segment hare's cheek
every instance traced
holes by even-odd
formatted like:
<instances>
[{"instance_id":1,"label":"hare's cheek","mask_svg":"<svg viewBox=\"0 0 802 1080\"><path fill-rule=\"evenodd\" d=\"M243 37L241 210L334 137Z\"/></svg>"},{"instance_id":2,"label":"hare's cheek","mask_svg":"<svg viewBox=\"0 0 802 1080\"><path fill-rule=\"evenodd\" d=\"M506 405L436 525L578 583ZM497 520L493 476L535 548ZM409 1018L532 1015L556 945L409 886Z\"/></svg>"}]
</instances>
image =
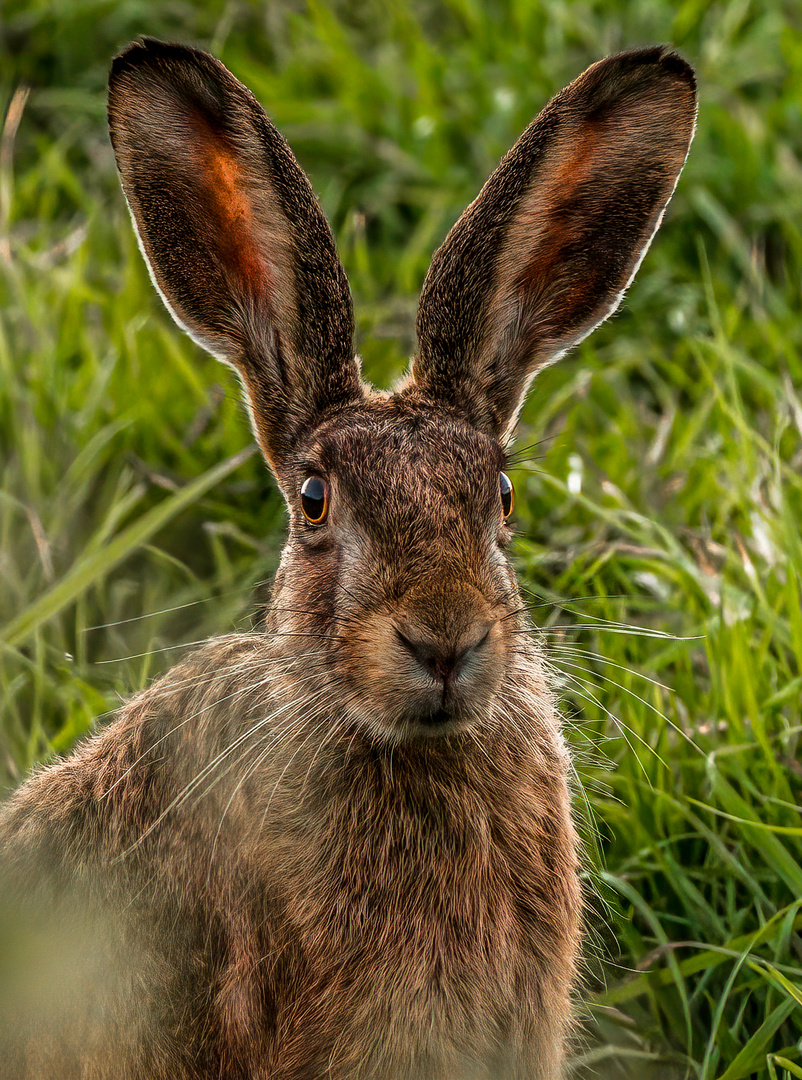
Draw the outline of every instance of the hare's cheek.
<instances>
[{"instance_id":1,"label":"hare's cheek","mask_svg":"<svg viewBox=\"0 0 802 1080\"><path fill-rule=\"evenodd\" d=\"M345 636L348 669L352 680L368 695L373 695L379 698L395 691L402 691L408 685L397 661L397 644L392 624L386 614L371 614L365 613Z\"/></svg>"},{"instance_id":2,"label":"hare's cheek","mask_svg":"<svg viewBox=\"0 0 802 1080\"><path fill-rule=\"evenodd\" d=\"M510 608L518 606L519 598L519 588L517 576L504 551L495 544L491 547L487 566L489 573L488 590L498 604Z\"/></svg>"},{"instance_id":3,"label":"hare's cheek","mask_svg":"<svg viewBox=\"0 0 802 1080\"><path fill-rule=\"evenodd\" d=\"M391 646L373 618L366 618L341 636L341 645L337 663L340 676L345 684L349 715L380 741L388 739L395 742L402 711L397 703L409 697L409 690L392 663Z\"/></svg>"}]
</instances>

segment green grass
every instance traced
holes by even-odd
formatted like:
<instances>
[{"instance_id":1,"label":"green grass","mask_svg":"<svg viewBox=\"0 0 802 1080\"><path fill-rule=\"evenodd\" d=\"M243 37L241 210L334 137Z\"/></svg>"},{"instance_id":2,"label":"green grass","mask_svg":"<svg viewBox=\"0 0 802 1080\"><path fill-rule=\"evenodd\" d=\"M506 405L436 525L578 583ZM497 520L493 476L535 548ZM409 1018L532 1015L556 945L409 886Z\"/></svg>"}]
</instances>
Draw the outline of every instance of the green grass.
<instances>
[{"instance_id":1,"label":"green grass","mask_svg":"<svg viewBox=\"0 0 802 1080\"><path fill-rule=\"evenodd\" d=\"M575 1066L583 1077L802 1078L802 708L802 319L802 14L795 3L529 0L310 4L120 0L6 0L0 25L0 101L6 120L0 158L0 783L13 786L34 762L69 747L98 717L173 662L179 644L248 623L281 545L284 514L275 489L256 455L234 380L173 327L149 284L118 189L104 123L104 73L116 48L143 32L211 47L252 88L293 144L332 221L354 294L367 376L385 386L402 370L413 347L416 296L432 251L508 145L550 95L599 55L658 40L676 45L697 67L702 101L697 137L671 209L622 311L569 358L540 377L522 419L520 446L542 440L516 473L519 566L548 639L574 746L593 913L587 948L586 1018Z\"/></svg>"}]
</instances>

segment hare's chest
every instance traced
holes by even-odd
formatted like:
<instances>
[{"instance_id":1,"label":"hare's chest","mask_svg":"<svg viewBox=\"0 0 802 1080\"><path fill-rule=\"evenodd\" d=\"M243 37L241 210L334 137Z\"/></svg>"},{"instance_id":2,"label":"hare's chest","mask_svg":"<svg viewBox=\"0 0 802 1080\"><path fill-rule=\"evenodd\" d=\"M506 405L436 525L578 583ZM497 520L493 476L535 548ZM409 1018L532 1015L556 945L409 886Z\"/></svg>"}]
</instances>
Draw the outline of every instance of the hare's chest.
<instances>
[{"instance_id":1,"label":"hare's chest","mask_svg":"<svg viewBox=\"0 0 802 1080\"><path fill-rule=\"evenodd\" d=\"M516 1075L502 1063L513 1055L527 1007L519 995L526 976L513 908L496 900L492 910L476 895L459 896L440 881L438 894L425 875L402 891L387 887L365 894L343 893L335 904L337 926L332 925L332 937L310 965L316 972L309 1016L327 1048L327 1076L384 1080L491 1080ZM307 945L314 951L318 943L311 941Z\"/></svg>"},{"instance_id":2,"label":"hare's chest","mask_svg":"<svg viewBox=\"0 0 802 1080\"><path fill-rule=\"evenodd\" d=\"M545 793L521 791L499 808L464 789L447 801L433 784L421 795L380 799L338 803L337 816L306 812L282 832L280 865L273 876L275 892L283 896L293 969L300 973L285 1013L299 1057L333 1078L391 1080L509 1080L550 1075L537 1064L548 1051L557 1060L557 1033L567 1017L577 935L578 904L573 837L564 782L558 773Z\"/></svg>"},{"instance_id":3,"label":"hare's chest","mask_svg":"<svg viewBox=\"0 0 802 1080\"><path fill-rule=\"evenodd\" d=\"M534 1003L543 999L514 869L494 844L489 831L481 827L466 835L412 833L403 840L385 835L381 851L372 848L369 857L353 850L341 852L295 910L299 937L312 981L309 1010L302 1026L320 1031L332 1076L391 1078L395 1080L493 1080L520 1075L512 1062L526 1059L526 1048L538 1019L533 1013Z\"/></svg>"}]
</instances>

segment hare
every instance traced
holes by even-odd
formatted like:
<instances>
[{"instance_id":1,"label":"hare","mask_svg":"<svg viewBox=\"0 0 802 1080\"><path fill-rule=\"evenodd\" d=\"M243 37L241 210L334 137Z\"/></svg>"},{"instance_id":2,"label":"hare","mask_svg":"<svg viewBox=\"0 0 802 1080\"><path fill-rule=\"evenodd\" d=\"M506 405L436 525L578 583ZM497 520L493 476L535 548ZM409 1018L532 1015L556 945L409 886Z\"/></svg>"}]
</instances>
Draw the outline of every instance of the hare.
<instances>
[{"instance_id":1,"label":"hare","mask_svg":"<svg viewBox=\"0 0 802 1080\"><path fill-rule=\"evenodd\" d=\"M211 640L132 701L69 757L41 769L8 801L0 822L0 925L8 935L0 997L2 1077L300 1080L556 1080L565 1056L581 935L577 844L571 818L568 757L556 706L507 555L514 496L504 454L531 379L614 311L650 243L685 161L695 124L695 79L685 61L660 47L627 53L597 62L552 100L526 130L438 249L423 287L417 322L418 350L407 376L391 394L361 381L348 285L327 222L289 147L247 89L215 58L191 48L145 39L115 58L108 91L111 137L132 219L155 284L180 327L239 373L257 440L286 500L290 528L262 631Z\"/></svg>"}]
</instances>

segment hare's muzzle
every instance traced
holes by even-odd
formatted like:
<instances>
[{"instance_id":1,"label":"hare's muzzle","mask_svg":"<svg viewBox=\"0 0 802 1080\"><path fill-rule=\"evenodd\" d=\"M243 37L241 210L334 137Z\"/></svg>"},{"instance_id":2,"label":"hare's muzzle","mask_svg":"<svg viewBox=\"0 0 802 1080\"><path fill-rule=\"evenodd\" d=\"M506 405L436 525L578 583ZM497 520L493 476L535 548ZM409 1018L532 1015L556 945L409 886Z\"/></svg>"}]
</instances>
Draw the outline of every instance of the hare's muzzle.
<instances>
[{"instance_id":1,"label":"hare's muzzle","mask_svg":"<svg viewBox=\"0 0 802 1080\"><path fill-rule=\"evenodd\" d=\"M357 680L374 717L381 702L382 728L397 736L434 735L480 723L489 716L504 670L507 650L501 619L476 589L445 588L437 590L415 590L425 595L407 595L395 611L376 613L363 625Z\"/></svg>"}]
</instances>

